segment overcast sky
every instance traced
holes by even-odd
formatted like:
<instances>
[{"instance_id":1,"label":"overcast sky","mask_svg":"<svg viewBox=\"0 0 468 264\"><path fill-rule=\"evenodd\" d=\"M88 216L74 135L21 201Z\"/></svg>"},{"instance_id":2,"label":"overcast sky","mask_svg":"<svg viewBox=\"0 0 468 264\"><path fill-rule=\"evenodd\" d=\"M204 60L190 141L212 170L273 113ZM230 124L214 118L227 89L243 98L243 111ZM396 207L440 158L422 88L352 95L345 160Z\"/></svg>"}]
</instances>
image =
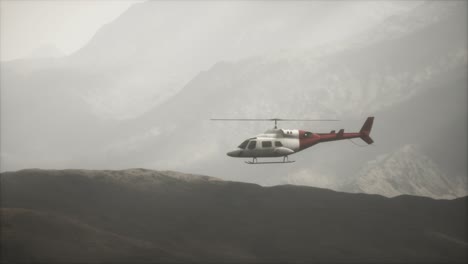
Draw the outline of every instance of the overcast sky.
<instances>
[{"instance_id":1,"label":"overcast sky","mask_svg":"<svg viewBox=\"0 0 468 264\"><path fill-rule=\"evenodd\" d=\"M10 1L0 0L0 60L3 61L38 55L37 53L45 53L44 55L55 55L46 53L69 54L75 51L87 43L101 26L115 19L132 5L143 1L139 0L122 0L118 1L104 0L91 0L85 1L79 0L54 0L30 1L26 0L18 1Z\"/></svg>"}]
</instances>

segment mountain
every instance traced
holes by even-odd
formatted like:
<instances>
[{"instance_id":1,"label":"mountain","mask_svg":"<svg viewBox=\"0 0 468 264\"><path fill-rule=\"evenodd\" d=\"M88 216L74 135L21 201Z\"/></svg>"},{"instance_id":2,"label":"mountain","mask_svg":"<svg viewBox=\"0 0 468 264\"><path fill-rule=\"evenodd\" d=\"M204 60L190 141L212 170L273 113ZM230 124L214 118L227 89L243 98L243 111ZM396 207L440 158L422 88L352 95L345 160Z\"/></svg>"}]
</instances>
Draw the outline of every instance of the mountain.
<instances>
[{"instance_id":1,"label":"mountain","mask_svg":"<svg viewBox=\"0 0 468 264\"><path fill-rule=\"evenodd\" d=\"M459 177L457 182L455 178L448 178L437 166L431 159L420 153L414 145L407 145L389 155L380 157L378 159L371 161L363 168L354 184L354 192L374 193L392 197L405 194L431 197L442 199L450 199L468 195L466 177Z\"/></svg>"},{"instance_id":2,"label":"mountain","mask_svg":"<svg viewBox=\"0 0 468 264\"><path fill-rule=\"evenodd\" d=\"M31 169L0 174L2 197L1 203L2 221L2 262L32 261L37 262L225 262L423 262L462 262L467 260L466 207L467 197L451 200L435 200L428 198L405 196L390 198L374 195L342 193L318 188L287 185L268 187L245 183L222 181L216 178L171 172L136 169L116 171L48 170Z\"/></svg>"},{"instance_id":3,"label":"mountain","mask_svg":"<svg viewBox=\"0 0 468 264\"><path fill-rule=\"evenodd\" d=\"M157 168L211 175L222 175L224 179L251 182L267 186L285 182L291 177L320 186L339 190L343 183L351 183L358 178L362 167L380 155L388 155L409 144L419 146L421 154L431 159L445 179L451 180L466 174L466 103L467 63L466 2L459 1L395 2L347 2L340 6L335 2L321 6L308 5L315 2L306 2L291 6L274 3L265 10L260 2L250 7L245 2L192 4L184 11L176 5L150 1L135 6L113 23L100 30L89 44L77 53L66 58L15 62L2 64L1 131L1 167L3 171L32 167L59 168L121 169L131 167ZM358 147L350 142L338 142L318 145L291 157L297 161L291 165L250 166L224 155L245 139L260 133L274 124L263 123L215 123L207 120L213 117L261 118L268 117L293 118L339 118L341 123L280 123L281 127L300 128L316 132L327 132L343 128L347 131L358 130L369 115L377 116L372 135L377 144L366 148ZM183 83L176 92L161 84L172 79ZM364 12L365 18L350 29L345 25ZM383 11L382 5L390 5L389 11ZM328 37L326 32L342 32ZM151 96L153 92L161 96L156 99ZM329 40L329 44L314 41Z\"/></svg>"},{"instance_id":4,"label":"mountain","mask_svg":"<svg viewBox=\"0 0 468 264\"><path fill-rule=\"evenodd\" d=\"M187 84L184 89L165 103L129 123L120 130L121 138L109 146L110 156L128 166L137 163L144 167L160 167L175 168L215 175L223 175L229 179L254 182L266 185L277 184L290 174L309 169L325 172L340 181L347 181L357 176L362 166L379 155L391 153L397 148L409 144L420 145L424 153L432 158L446 175L465 175L466 171L463 161L466 156L466 99L466 69L467 65L466 30L458 25L466 24L466 2L456 2L438 15L436 19L397 34L390 34L389 38L361 46L319 56L302 52L299 56L259 56L235 62L220 62L207 71L201 73ZM346 141L320 145L294 156L297 161L293 166L248 167L239 165L239 160L225 157L224 153L234 148L245 139L262 132L273 124L257 123L216 123L206 120L211 117L245 117L256 118L268 116L304 118L336 117L344 121L338 124L280 123L281 127L303 128L315 132L344 128L348 131L358 130L367 116L377 116L372 135L376 142L375 146L360 148ZM430 1L412 10L416 21L412 21L413 16L407 13L397 24L417 24L423 14L432 17L438 6L445 7L444 3ZM381 27L390 27L387 20ZM447 134L457 134L453 137L443 137Z\"/></svg>"},{"instance_id":5,"label":"mountain","mask_svg":"<svg viewBox=\"0 0 468 264\"><path fill-rule=\"evenodd\" d=\"M133 5L113 22L102 27L86 45L77 52L59 60L42 61L39 69L29 74L27 84L41 87L66 85L52 82L40 83L42 73L47 73L54 76L66 74L68 82L67 87L59 87L79 96L78 100L83 100L93 113L101 118L120 119L134 118L165 101L181 89L200 72L223 60L236 60L275 51L315 46L342 38L365 29L391 15L411 8L415 5L411 3L388 3L380 5L364 2L334 3L305 2L301 3L223 2L170 3L147 1ZM3 63L2 68L13 71L8 73L19 79L36 62L29 60L23 60L10 63Z\"/></svg>"},{"instance_id":6,"label":"mountain","mask_svg":"<svg viewBox=\"0 0 468 264\"><path fill-rule=\"evenodd\" d=\"M385 3L359 2L333 3L303 2L292 5L284 3L262 3L226 2L184 3L182 9L180 3L169 3L148 1L134 6L111 23L99 30L89 43L75 54L59 58L25 59L0 64L1 78L1 164L2 171L32 167L51 168L108 168L104 157L108 152L110 156L121 155L116 149L128 148L131 153L140 143L157 135L166 135L163 130L173 128L170 123L162 127L159 118L142 118L142 112L166 112L164 104L200 73L227 60L233 61L285 49L308 48L348 36L372 26L389 16L410 10L417 2L407 3L403 2ZM179 105L176 109L186 109L184 105Z\"/></svg>"}]
</instances>

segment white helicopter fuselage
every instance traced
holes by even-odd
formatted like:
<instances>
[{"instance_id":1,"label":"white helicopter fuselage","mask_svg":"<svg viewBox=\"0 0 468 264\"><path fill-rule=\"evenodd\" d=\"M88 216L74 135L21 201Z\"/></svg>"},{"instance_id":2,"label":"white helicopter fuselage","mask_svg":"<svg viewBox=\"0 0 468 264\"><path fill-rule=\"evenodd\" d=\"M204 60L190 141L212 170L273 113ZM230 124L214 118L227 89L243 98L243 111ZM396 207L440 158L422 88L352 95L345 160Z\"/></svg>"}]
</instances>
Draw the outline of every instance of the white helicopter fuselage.
<instances>
[{"instance_id":1,"label":"white helicopter fuselage","mask_svg":"<svg viewBox=\"0 0 468 264\"><path fill-rule=\"evenodd\" d=\"M256 137L245 140L238 148L239 149L227 153L228 156L246 158L253 157L251 158L264 157L281 157L290 155L301 150L299 136L300 132L299 130L279 129L273 129L265 132L265 133L257 135Z\"/></svg>"}]
</instances>

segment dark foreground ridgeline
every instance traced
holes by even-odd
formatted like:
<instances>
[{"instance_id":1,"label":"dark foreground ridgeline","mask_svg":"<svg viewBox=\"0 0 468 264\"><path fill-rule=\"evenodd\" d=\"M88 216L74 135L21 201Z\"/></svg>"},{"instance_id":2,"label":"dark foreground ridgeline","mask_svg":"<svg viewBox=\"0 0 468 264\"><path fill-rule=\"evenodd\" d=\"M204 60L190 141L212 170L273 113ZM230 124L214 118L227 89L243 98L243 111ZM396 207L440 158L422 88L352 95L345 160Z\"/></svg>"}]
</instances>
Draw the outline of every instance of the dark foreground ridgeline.
<instances>
[{"instance_id":1,"label":"dark foreground ridgeline","mask_svg":"<svg viewBox=\"0 0 468 264\"><path fill-rule=\"evenodd\" d=\"M6 262L80 263L87 262L205 262L336 262L413 262L430 263L466 262L468 249L467 232L467 198L444 200L407 196L402 196L391 199L376 195L342 193L310 187L288 186L263 187L252 184L222 181L215 178L139 169L118 171L52 170L26 170L1 174L1 261Z\"/></svg>"}]
</instances>

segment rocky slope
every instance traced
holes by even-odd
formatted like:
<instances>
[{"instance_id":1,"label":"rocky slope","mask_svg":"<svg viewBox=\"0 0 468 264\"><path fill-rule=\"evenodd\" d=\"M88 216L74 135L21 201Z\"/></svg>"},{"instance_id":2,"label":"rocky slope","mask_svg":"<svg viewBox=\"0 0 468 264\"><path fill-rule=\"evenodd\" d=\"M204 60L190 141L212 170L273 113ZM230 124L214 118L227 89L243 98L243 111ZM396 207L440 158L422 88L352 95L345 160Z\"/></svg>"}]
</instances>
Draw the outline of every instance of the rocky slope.
<instances>
[{"instance_id":1,"label":"rocky slope","mask_svg":"<svg viewBox=\"0 0 468 264\"><path fill-rule=\"evenodd\" d=\"M375 160L369 162L358 175L357 179L348 189L356 192L373 193L392 197L405 194L445 199L452 199L458 197L462 197L468 195L466 177L462 176L458 177L447 177L429 157L425 156L413 145L407 145L388 155L381 156Z\"/></svg>"},{"instance_id":2,"label":"rocky slope","mask_svg":"<svg viewBox=\"0 0 468 264\"><path fill-rule=\"evenodd\" d=\"M262 262L462 262L467 260L466 213L466 197L453 200L438 200L409 196L400 196L392 199L374 195L340 193L324 189L295 186L262 187L254 184L221 181L209 177L134 169L121 171L91 171L69 170L60 171L26 170L1 174L2 262L44 262L51 263L78 262L82 263L99 262L239 262L247 263Z\"/></svg>"}]
</instances>

